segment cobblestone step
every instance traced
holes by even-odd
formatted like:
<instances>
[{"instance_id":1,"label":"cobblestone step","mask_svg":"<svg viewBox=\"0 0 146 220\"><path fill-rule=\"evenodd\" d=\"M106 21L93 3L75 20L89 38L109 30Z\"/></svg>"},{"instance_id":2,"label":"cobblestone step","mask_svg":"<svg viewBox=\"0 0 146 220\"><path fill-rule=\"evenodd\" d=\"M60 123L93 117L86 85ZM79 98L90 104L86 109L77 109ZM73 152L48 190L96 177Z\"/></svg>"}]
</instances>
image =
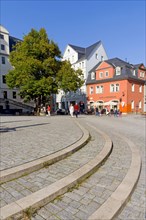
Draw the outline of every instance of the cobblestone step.
<instances>
[{"instance_id":1,"label":"cobblestone step","mask_svg":"<svg viewBox=\"0 0 146 220\"><path fill-rule=\"evenodd\" d=\"M56 197L64 193L68 190L93 173L102 163L106 159L110 153L112 149L112 143L108 136L102 132L98 131L98 132L92 129L91 134L92 138L90 142L80 150L73 155L68 158L53 165L49 166L50 171L54 172L55 169L58 169L54 175L54 177L58 175L59 180L54 178L52 184L44 188L40 189L36 188L36 192L32 193L29 195L20 199L17 198L16 201L2 207L1 210L1 219L6 219L10 217L18 215L23 213L23 211L28 212L28 210L35 209L47 203ZM2 184L2 189L8 191L8 188L15 185L17 187L16 183L20 180L20 178L12 183L12 181L8 183ZM29 180L30 178L34 179L34 173L26 176ZM41 170L41 180L43 177L44 171ZM44 183L40 183L40 188L43 186L44 187ZM62 170L62 174L60 177L59 175ZM54 165L57 168L52 169ZM65 164L61 166L61 162ZM23 178L23 180L27 186L27 183L26 183ZM37 182L38 184L40 179L38 179ZM96 153L98 155L95 157ZM34 189L34 184L32 188ZM58 164L58 167L55 165ZM38 174L35 176L38 177ZM11 190L14 192L14 189ZM61 169L64 168L64 170ZM32 177L29 176L32 175ZM21 181L22 184L22 178ZM104 148L103 146L104 143ZM13 195L16 196L18 195ZM46 180L46 176L45 177Z\"/></svg>"},{"instance_id":2,"label":"cobblestone step","mask_svg":"<svg viewBox=\"0 0 146 220\"><path fill-rule=\"evenodd\" d=\"M119 212L125 205L129 199L131 194L136 186L140 173L141 169L141 159L139 151L134 144L130 140L123 136L116 133L111 133L113 144L113 149L112 153L104 165L98 169L98 172L96 172L76 188L66 193L61 197L54 200L43 207L34 214L31 219L33 220L50 219L60 219L64 220L71 219L77 219L84 220L82 219L97 220L107 220L115 218L119 213Z\"/></svg>"},{"instance_id":3,"label":"cobblestone step","mask_svg":"<svg viewBox=\"0 0 146 220\"><path fill-rule=\"evenodd\" d=\"M7 169L0 171L0 182L1 184L5 182L9 181L13 179L20 178L18 177L23 176L40 169L46 166L48 166L56 162L61 160L75 152L82 148L89 140L90 137L89 132L76 121L75 122L82 132L82 136L80 139L70 146L67 147L49 155L36 160L17 166L13 167L14 168Z\"/></svg>"}]
</instances>

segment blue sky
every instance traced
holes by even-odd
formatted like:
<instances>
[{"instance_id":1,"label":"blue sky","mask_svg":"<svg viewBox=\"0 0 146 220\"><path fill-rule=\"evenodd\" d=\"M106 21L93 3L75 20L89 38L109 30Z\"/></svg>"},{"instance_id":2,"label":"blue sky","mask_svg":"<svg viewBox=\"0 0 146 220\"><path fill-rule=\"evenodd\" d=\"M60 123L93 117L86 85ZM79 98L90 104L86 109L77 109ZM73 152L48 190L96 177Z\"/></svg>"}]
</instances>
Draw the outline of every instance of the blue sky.
<instances>
[{"instance_id":1,"label":"blue sky","mask_svg":"<svg viewBox=\"0 0 146 220\"><path fill-rule=\"evenodd\" d=\"M31 31L31 28L38 30L42 27L46 29L49 39L54 40L58 45L62 53L63 53L68 43L70 44L83 47L87 47L100 40L101 40L106 51L109 59L116 57L127 61L133 64L143 63L146 65L146 14L146 4L145 0L139 0L131 1L133 0L109 1L111 0L103 1L93 0L87 1L76 1L78 0L70 1L66 1L32 0L0 0L0 23L9 31L10 35L21 39Z\"/></svg>"}]
</instances>

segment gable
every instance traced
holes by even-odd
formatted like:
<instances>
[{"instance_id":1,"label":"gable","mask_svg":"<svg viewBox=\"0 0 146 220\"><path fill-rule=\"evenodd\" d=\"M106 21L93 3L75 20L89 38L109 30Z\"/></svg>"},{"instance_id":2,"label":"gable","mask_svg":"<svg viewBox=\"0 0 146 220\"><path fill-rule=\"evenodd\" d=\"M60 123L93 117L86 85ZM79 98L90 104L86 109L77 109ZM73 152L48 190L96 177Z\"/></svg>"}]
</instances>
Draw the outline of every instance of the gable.
<instances>
[{"instance_id":1,"label":"gable","mask_svg":"<svg viewBox=\"0 0 146 220\"><path fill-rule=\"evenodd\" d=\"M114 67L105 61L101 62L101 63L96 69L96 71L104 69L112 68Z\"/></svg>"}]
</instances>

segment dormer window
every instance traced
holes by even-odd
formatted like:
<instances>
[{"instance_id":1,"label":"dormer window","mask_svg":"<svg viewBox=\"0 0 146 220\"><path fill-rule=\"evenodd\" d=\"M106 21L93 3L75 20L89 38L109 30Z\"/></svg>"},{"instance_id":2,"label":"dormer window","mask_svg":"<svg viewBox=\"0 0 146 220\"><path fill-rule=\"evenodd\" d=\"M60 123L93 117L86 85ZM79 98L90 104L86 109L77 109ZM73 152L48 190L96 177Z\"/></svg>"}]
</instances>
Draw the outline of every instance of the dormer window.
<instances>
[{"instance_id":1,"label":"dormer window","mask_svg":"<svg viewBox=\"0 0 146 220\"><path fill-rule=\"evenodd\" d=\"M95 79L95 72L92 72L91 74L91 78L92 80Z\"/></svg>"},{"instance_id":2,"label":"dormer window","mask_svg":"<svg viewBox=\"0 0 146 220\"><path fill-rule=\"evenodd\" d=\"M144 72L140 72L140 77L144 78L142 77L144 77Z\"/></svg>"},{"instance_id":3,"label":"dormer window","mask_svg":"<svg viewBox=\"0 0 146 220\"><path fill-rule=\"evenodd\" d=\"M121 75L121 67L116 67L116 75Z\"/></svg>"},{"instance_id":4,"label":"dormer window","mask_svg":"<svg viewBox=\"0 0 146 220\"><path fill-rule=\"evenodd\" d=\"M70 49L68 49L68 53L70 53Z\"/></svg>"},{"instance_id":5,"label":"dormer window","mask_svg":"<svg viewBox=\"0 0 146 220\"><path fill-rule=\"evenodd\" d=\"M134 68L133 72L133 76L137 75L136 74L136 70Z\"/></svg>"}]
</instances>

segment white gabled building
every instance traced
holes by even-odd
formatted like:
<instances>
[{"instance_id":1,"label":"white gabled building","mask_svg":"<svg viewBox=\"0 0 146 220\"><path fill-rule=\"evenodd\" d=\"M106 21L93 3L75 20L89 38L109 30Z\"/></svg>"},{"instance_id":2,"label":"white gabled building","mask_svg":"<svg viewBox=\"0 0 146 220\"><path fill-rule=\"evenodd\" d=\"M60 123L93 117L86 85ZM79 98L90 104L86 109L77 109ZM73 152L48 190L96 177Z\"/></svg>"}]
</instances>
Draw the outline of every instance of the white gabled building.
<instances>
[{"instance_id":1,"label":"white gabled building","mask_svg":"<svg viewBox=\"0 0 146 220\"><path fill-rule=\"evenodd\" d=\"M33 105L28 105L24 104L22 99L20 98L19 94L19 90L15 88L10 90L6 84L6 74L13 68L10 63L9 58L10 52L12 51L13 47L16 43L21 41L21 40L14 37L10 36L8 31L1 25L0 26L0 113L9 113L24 112L30 111L33 109L32 106Z\"/></svg>"},{"instance_id":2,"label":"white gabled building","mask_svg":"<svg viewBox=\"0 0 146 220\"><path fill-rule=\"evenodd\" d=\"M109 59L108 58L106 52L101 41L99 41L94 44L86 48L81 47L69 44L67 46L64 52L62 61L63 60L67 60L71 63L73 68L76 70L80 68L82 70L84 77L85 84L75 93L71 92L65 94L62 92L60 92L57 96L56 102L58 103L58 107L61 108L68 108L71 102L74 103L76 102L81 103L81 102L86 104L86 81L88 74L88 73L98 62Z\"/></svg>"}]
</instances>

